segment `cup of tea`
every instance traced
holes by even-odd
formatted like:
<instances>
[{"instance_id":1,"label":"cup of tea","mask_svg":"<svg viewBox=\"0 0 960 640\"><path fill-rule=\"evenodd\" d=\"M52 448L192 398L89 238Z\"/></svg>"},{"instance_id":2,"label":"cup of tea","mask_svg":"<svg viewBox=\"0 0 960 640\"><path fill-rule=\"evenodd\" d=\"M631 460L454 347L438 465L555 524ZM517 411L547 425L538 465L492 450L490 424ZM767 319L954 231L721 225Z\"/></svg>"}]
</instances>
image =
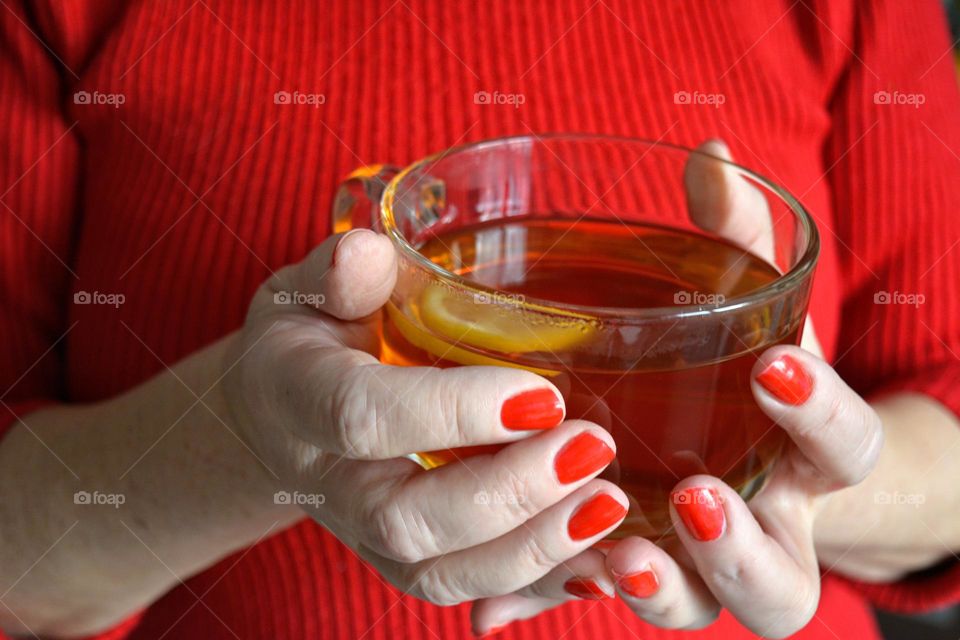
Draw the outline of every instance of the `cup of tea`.
<instances>
[{"instance_id":1,"label":"cup of tea","mask_svg":"<svg viewBox=\"0 0 960 640\"><path fill-rule=\"evenodd\" d=\"M380 359L387 364L436 366L491 365L524 368L549 378L563 394L569 418L583 418L607 428L617 443L617 457L601 476L619 485L631 499L629 514L611 538L638 535L657 540L670 535L669 493L679 480L699 472L719 477L747 500L758 492L784 445L786 434L758 408L751 393L750 372L760 353L776 344L799 344L820 244L814 222L797 200L771 181L718 155L652 141L591 135L552 134L502 138L449 149L403 168L383 165L359 168L342 183L333 203L333 232L368 226L391 237L399 256L398 280L384 313ZM413 458L428 470L473 455L495 453L502 444L417 453ZM733 207L746 207L740 237L721 237L702 221L722 218Z\"/></svg>"}]
</instances>

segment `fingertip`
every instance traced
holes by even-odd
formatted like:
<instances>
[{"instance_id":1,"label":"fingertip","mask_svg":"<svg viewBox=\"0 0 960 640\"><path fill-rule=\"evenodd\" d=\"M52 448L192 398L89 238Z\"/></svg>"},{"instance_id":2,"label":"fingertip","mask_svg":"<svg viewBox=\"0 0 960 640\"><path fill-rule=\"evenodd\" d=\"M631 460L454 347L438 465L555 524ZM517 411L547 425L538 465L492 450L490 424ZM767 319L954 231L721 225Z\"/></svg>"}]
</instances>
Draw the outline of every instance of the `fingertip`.
<instances>
[{"instance_id":1,"label":"fingertip","mask_svg":"<svg viewBox=\"0 0 960 640\"><path fill-rule=\"evenodd\" d=\"M766 350L754 365L751 374L755 393L764 394L785 405L796 406L803 405L813 394L816 382L816 372L820 366L812 355L805 352L801 348L789 345L782 345Z\"/></svg>"},{"instance_id":2,"label":"fingertip","mask_svg":"<svg viewBox=\"0 0 960 640\"><path fill-rule=\"evenodd\" d=\"M384 235L368 229L353 229L342 234L337 241L332 254L330 264L331 268L348 268L376 266L395 262L396 257L392 242ZM373 263L366 262L373 259Z\"/></svg>"},{"instance_id":3,"label":"fingertip","mask_svg":"<svg viewBox=\"0 0 960 640\"><path fill-rule=\"evenodd\" d=\"M342 235L335 246L331 260L328 286L333 293L338 308L329 310L336 316L348 320L364 317L374 312L386 302L396 283L397 271L397 256L391 241L385 236L366 229L354 229Z\"/></svg>"},{"instance_id":4,"label":"fingertip","mask_svg":"<svg viewBox=\"0 0 960 640\"><path fill-rule=\"evenodd\" d=\"M710 542L723 536L728 531L728 521L725 505L735 493L717 478L706 475L696 475L684 479L675 486L669 495L670 508L675 527L682 538L687 535L700 542Z\"/></svg>"},{"instance_id":5,"label":"fingertip","mask_svg":"<svg viewBox=\"0 0 960 640\"><path fill-rule=\"evenodd\" d=\"M659 548L649 540L635 536L631 536L615 542L606 555L606 567L612 575L624 575L638 571L651 565Z\"/></svg>"},{"instance_id":6,"label":"fingertip","mask_svg":"<svg viewBox=\"0 0 960 640\"><path fill-rule=\"evenodd\" d=\"M724 140L720 138L709 138L696 148L697 150L711 155L716 156L728 161L732 161L732 155L728 146Z\"/></svg>"},{"instance_id":7,"label":"fingertip","mask_svg":"<svg viewBox=\"0 0 960 640\"><path fill-rule=\"evenodd\" d=\"M504 428L515 431L525 431L551 429L561 424L565 416L565 405L562 397L554 386L548 383L512 394L503 401L500 408L500 420Z\"/></svg>"}]
</instances>

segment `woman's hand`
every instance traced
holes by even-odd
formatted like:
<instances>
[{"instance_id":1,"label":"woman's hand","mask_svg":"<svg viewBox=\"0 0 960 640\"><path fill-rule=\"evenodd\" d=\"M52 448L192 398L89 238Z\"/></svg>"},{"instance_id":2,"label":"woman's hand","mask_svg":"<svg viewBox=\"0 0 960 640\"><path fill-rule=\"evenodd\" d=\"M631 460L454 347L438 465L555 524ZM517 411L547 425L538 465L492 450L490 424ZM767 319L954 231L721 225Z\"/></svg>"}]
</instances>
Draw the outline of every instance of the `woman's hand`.
<instances>
[{"instance_id":1,"label":"woman's hand","mask_svg":"<svg viewBox=\"0 0 960 640\"><path fill-rule=\"evenodd\" d=\"M619 524L626 512L627 498L617 486L594 478L614 457L615 446L607 431L584 421L565 421L562 397L552 384L536 374L511 368L470 366L447 369L385 366L377 361L379 313L395 283L397 261L389 239L362 229L328 239L301 263L283 269L255 294L244 329L227 361L239 363L225 374L225 393L244 440L259 458L277 488L301 499L305 511L356 551L399 589L437 604L450 604L508 593L526 586L585 550ZM405 456L417 452L493 443L510 444L494 455L481 455L427 473Z\"/></svg>"},{"instance_id":2,"label":"woman's hand","mask_svg":"<svg viewBox=\"0 0 960 640\"><path fill-rule=\"evenodd\" d=\"M674 629L698 629L713 622L724 607L749 629L765 637L785 637L801 629L812 618L819 601L820 574L814 544L814 521L830 493L864 480L877 462L885 438L876 412L817 355L819 347L809 322L802 342L807 349L782 345L765 350L753 368L751 388L759 406L791 439L762 491L747 505L733 489L714 476L700 475L684 478L672 491L670 510L676 539L663 548L635 536L605 547L606 553L593 548L552 571L547 577L514 594L477 603L473 612L474 629L482 632L537 613L572 599L620 596L638 616L657 626ZM687 193L691 216L697 224L769 259L773 248L769 213L764 198L736 174L715 161L695 157L687 167ZM729 158L725 145L711 141L701 148L714 155Z\"/></svg>"}]
</instances>

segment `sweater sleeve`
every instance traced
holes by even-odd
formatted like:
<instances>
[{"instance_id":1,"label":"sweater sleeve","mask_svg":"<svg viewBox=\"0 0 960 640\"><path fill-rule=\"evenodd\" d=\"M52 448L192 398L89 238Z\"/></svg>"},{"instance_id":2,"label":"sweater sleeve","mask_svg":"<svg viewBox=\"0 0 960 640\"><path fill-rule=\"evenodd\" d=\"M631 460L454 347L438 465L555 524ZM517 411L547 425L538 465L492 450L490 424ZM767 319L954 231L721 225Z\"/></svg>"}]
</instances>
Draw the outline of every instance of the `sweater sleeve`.
<instances>
[{"instance_id":1,"label":"sweater sleeve","mask_svg":"<svg viewBox=\"0 0 960 640\"><path fill-rule=\"evenodd\" d=\"M860 4L847 72L832 101L834 129L825 151L837 222L825 235L835 234L844 277L843 316L835 367L859 393L871 397L897 391L925 393L960 416L960 289L957 285L960 263L960 101L950 41L942 9L936 1L879 0ZM955 561L892 585L855 584L879 607L905 612L918 612L960 602L960 563ZM930 464L953 464L947 458Z\"/></svg>"}]
</instances>

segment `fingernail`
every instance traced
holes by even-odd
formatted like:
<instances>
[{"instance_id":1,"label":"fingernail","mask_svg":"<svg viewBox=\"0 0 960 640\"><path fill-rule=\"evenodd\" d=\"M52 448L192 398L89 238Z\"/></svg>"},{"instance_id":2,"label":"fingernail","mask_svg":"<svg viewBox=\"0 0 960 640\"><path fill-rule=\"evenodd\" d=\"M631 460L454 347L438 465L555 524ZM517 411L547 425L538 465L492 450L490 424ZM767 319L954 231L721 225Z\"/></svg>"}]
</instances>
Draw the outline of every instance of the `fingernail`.
<instances>
[{"instance_id":1,"label":"fingernail","mask_svg":"<svg viewBox=\"0 0 960 640\"><path fill-rule=\"evenodd\" d=\"M564 589L570 594L582 599L587 599L598 600L611 598L611 596L601 589L599 585L592 579L575 578L571 578L564 583Z\"/></svg>"},{"instance_id":2,"label":"fingernail","mask_svg":"<svg viewBox=\"0 0 960 640\"><path fill-rule=\"evenodd\" d=\"M608 494L600 493L585 501L574 513L568 523L568 532L572 540L581 540L592 537L611 527L625 517L627 510L622 504Z\"/></svg>"},{"instance_id":3,"label":"fingernail","mask_svg":"<svg viewBox=\"0 0 960 640\"><path fill-rule=\"evenodd\" d=\"M671 498L678 513L687 531L695 538L700 541L709 541L714 540L721 536L725 526L725 516L719 496L714 489L696 487L673 492Z\"/></svg>"},{"instance_id":4,"label":"fingernail","mask_svg":"<svg viewBox=\"0 0 960 640\"><path fill-rule=\"evenodd\" d=\"M615 453L605 442L588 432L582 432L568 441L557 454L554 465L558 480L563 484L570 484L588 476L608 465L615 458Z\"/></svg>"},{"instance_id":5,"label":"fingernail","mask_svg":"<svg viewBox=\"0 0 960 640\"><path fill-rule=\"evenodd\" d=\"M659 589L659 582L655 573L651 570L646 570L639 572L625 575L617 578L617 584L622 591L635 598L648 598L654 595Z\"/></svg>"},{"instance_id":6,"label":"fingernail","mask_svg":"<svg viewBox=\"0 0 960 640\"><path fill-rule=\"evenodd\" d=\"M813 387L813 381L811 377L797 360L788 355L782 355L769 364L756 378L766 391L782 402L791 405L801 405L810 397Z\"/></svg>"},{"instance_id":7,"label":"fingernail","mask_svg":"<svg viewBox=\"0 0 960 640\"><path fill-rule=\"evenodd\" d=\"M362 229L351 229L339 237L341 238L338 239L331 256L331 262L330 264L331 268L335 266L337 261L337 255L339 251L342 246L345 239L349 236L358 232L362 231Z\"/></svg>"},{"instance_id":8,"label":"fingernail","mask_svg":"<svg viewBox=\"0 0 960 640\"><path fill-rule=\"evenodd\" d=\"M488 638L493 636L499 633L505 629L508 625L502 625L498 626L492 627L485 632L481 634L477 635L475 634L477 638Z\"/></svg>"},{"instance_id":9,"label":"fingernail","mask_svg":"<svg viewBox=\"0 0 960 640\"><path fill-rule=\"evenodd\" d=\"M560 424L564 416L564 410L562 402L558 395L552 390L547 388L540 388L522 392L510 398L503 403L501 410L501 420L504 427L513 430L535 430L552 428Z\"/></svg>"}]
</instances>

